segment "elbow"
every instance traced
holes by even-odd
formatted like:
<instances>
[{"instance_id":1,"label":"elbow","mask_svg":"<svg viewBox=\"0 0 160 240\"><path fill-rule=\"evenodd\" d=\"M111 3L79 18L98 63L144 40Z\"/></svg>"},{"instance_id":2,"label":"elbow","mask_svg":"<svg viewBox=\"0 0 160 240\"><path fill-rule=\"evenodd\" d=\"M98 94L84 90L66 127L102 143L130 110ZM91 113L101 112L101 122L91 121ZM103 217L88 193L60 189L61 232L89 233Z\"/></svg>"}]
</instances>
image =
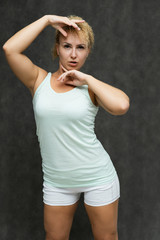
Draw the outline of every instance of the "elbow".
<instances>
[{"instance_id":1,"label":"elbow","mask_svg":"<svg viewBox=\"0 0 160 240\"><path fill-rule=\"evenodd\" d=\"M2 48L5 53L6 50L5 43Z\"/></svg>"},{"instance_id":2,"label":"elbow","mask_svg":"<svg viewBox=\"0 0 160 240\"><path fill-rule=\"evenodd\" d=\"M6 54L8 52L8 48L6 42L2 47L3 50Z\"/></svg>"},{"instance_id":3,"label":"elbow","mask_svg":"<svg viewBox=\"0 0 160 240\"><path fill-rule=\"evenodd\" d=\"M123 100L120 105L120 106L119 114L117 115L123 115L124 114L129 110L130 104L129 98L124 100Z\"/></svg>"},{"instance_id":4,"label":"elbow","mask_svg":"<svg viewBox=\"0 0 160 240\"><path fill-rule=\"evenodd\" d=\"M119 104L115 110L110 112L112 113L110 114L115 115L124 115L129 109L130 105L129 98L127 99L125 99L120 102L119 103Z\"/></svg>"},{"instance_id":5,"label":"elbow","mask_svg":"<svg viewBox=\"0 0 160 240\"><path fill-rule=\"evenodd\" d=\"M8 45L7 41L5 44L4 42L4 46L3 44L2 48L5 53L6 54L10 54L12 52L12 48Z\"/></svg>"},{"instance_id":6,"label":"elbow","mask_svg":"<svg viewBox=\"0 0 160 240\"><path fill-rule=\"evenodd\" d=\"M7 44L5 42L2 47L3 51L6 51L7 49Z\"/></svg>"},{"instance_id":7,"label":"elbow","mask_svg":"<svg viewBox=\"0 0 160 240\"><path fill-rule=\"evenodd\" d=\"M6 56L13 55L11 54L20 53L15 49L14 48L11 44L9 44L6 42L2 47L3 50Z\"/></svg>"},{"instance_id":8,"label":"elbow","mask_svg":"<svg viewBox=\"0 0 160 240\"><path fill-rule=\"evenodd\" d=\"M117 109L111 110L111 109L107 111L113 115L117 116L118 115L123 115L128 111L130 106L129 99L127 100L120 101L122 102L118 104L120 105L115 108Z\"/></svg>"}]
</instances>

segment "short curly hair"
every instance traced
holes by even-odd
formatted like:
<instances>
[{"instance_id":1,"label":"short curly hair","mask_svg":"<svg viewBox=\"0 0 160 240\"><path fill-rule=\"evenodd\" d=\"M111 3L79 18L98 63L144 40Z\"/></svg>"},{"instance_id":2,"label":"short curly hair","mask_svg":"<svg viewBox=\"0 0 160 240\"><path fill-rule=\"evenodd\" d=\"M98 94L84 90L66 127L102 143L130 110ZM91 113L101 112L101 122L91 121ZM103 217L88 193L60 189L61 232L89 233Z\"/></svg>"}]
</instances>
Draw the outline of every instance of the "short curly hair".
<instances>
[{"instance_id":1,"label":"short curly hair","mask_svg":"<svg viewBox=\"0 0 160 240\"><path fill-rule=\"evenodd\" d=\"M85 40L87 43L89 50L90 48L90 52L92 48L93 48L94 42L94 35L92 27L91 27L86 21L81 23L76 23L81 30L79 31L73 27L68 25L62 28L67 32L77 33L79 37L85 39ZM59 40L61 35L62 35L60 31L56 29L55 36L55 42L53 47L51 51L53 59L54 59L59 56L57 54L56 44L59 44ZM69 15L68 17L71 21L71 19L84 20L81 17L74 15Z\"/></svg>"}]
</instances>

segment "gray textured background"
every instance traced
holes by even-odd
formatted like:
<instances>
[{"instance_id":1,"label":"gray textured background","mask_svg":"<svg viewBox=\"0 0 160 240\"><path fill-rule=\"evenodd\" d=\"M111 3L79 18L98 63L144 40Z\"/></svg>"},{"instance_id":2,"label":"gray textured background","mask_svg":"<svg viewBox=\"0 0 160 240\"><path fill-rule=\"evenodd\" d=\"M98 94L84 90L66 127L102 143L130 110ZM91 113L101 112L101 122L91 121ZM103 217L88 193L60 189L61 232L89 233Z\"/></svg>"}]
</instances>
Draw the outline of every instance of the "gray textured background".
<instances>
[{"instance_id":1,"label":"gray textured background","mask_svg":"<svg viewBox=\"0 0 160 240\"><path fill-rule=\"evenodd\" d=\"M65 16L72 14L79 15L91 24L95 33L95 46L92 54L87 61L83 71L92 75L103 81L121 89L127 93L131 101L130 109L126 115L120 116L113 116L100 108L96 120L96 135L110 155L118 173L121 186L121 196L119 206L119 240L160 240L160 234L160 174L159 151L158 147L160 138L159 123L160 116L159 111L160 103L159 99L160 71L160 2L156 0L115 0L99 1L83 0L79 1L41 0L7 0L0 2L0 35L1 45L17 31L46 14L53 14ZM0 193L0 240L44 240L43 219L41 160L38 143L35 131L35 124L32 106L32 98L27 88L14 76L7 63L1 48L0 63L0 99L1 103L0 110ZM54 34L54 29L48 26L25 52L33 62L49 71L57 71L57 62L52 62L50 51L53 44ZM80 204L76 212L71 232L70 240L89 240L93 238L88 218L84 209L82 196Z\"/></svg>"}]
</instances>

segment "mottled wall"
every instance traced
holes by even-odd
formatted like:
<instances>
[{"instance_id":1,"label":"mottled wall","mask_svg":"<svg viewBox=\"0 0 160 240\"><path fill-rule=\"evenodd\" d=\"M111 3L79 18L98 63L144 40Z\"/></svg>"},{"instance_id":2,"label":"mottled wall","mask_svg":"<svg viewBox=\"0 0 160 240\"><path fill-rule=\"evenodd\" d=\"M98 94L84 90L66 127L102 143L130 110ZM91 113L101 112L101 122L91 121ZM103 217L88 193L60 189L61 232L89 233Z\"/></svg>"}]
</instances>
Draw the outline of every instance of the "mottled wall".
<instances>
[{"instance_id":1,"label":"mottled wall","mask_svg":"<svg viewBox=\"0 0 160 240\"><path fill-rule=\"evenodd\" d=\"M119 240L158 240L160 236L160 177L159 151L158 147L160 138L159 131L159 111L160 103L159 99L160 75L160 2L156 0L129 0L125 1L119 0L98 1L84 0L79 1L39 0L2 0L0 4L0 36L1 42L0 67L0 99L1 103L0 110L0 157L0 240L15 240L44 240L43 219L42 184L41 160L39 149L32 106L32 99L28 90L14 75L6 62L2 48L3 43L17 31L46 14L52 14L66 16L70 14L76 14L87 20L93 27L95 34L95 47L85 66L82 70L105 82L121 89L127 93L131 102L130 110L124 116L113 116L100 108L96 120L96 135L110 155L118 173L121 185L121 196L119 206ZM49 71L56 71L58 62L52 62L50 51L52 47L54 36L54 31L53 27L47 27L25 52L33 62ZM89 222L84 209L82 196L81 201L75 216L71 232L71 240L93 239Z\"/></svg>"}]
</instances>

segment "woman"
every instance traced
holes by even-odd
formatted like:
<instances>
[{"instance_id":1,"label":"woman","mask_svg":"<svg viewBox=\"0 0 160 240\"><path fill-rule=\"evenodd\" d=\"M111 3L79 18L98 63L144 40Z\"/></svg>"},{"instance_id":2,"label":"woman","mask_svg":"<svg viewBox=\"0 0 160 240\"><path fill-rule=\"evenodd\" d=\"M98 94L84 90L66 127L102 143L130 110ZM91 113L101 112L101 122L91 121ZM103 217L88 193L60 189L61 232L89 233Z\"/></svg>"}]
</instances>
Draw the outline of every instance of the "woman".
<instances>
[{"instance_id":1,"label":"woman","mask_svg":"<svg viewBox=\"0 0 160 240\"><path fill-rule=\"evenodd\" d=\"M94 133L94 120L100 106L113 115L121 115L126 113L129 107L129 98L124 92L87 74L80 71L90 52L94 42L94 35L92 29L86 21L79 17L75 16L64 17L53 15L46 15L19 31L6 42L3 47L6 57L11 68L16 75L30 91L33 98L33 106L37 129L37 134L40 145L44 180L43 190L44 208L44 223L46 234L46 240L68 240L69 236L74 214L77 207L80 194L84 191L84 203L92 228L93 234L95 239L118 240L118 235L117 230L118 200L120 196L119 189L119 182L117 174L112 162L108 154ZM53 51L54 55L59 57L59 69L54 73L48 72L32 63L30 59L22 53L34 40L40 33L43 29L49 25L56 29L56 42Z\"/></svg>"}]
</instances>

